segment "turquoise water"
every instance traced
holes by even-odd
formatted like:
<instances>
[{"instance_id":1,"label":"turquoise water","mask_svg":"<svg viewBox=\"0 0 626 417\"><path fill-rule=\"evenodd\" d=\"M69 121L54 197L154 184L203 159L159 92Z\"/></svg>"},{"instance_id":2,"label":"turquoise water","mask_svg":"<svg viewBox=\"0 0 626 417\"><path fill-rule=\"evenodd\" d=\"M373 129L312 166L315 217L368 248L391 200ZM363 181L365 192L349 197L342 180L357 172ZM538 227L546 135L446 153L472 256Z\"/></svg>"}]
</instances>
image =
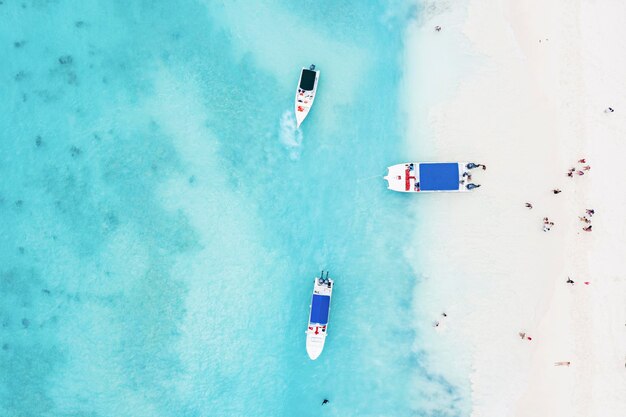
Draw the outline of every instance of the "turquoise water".
<instances>
[{"instance_id":1,"label":"turquoise water","mask_svg":"<svg viewBox=\"0 0 626 417\"><path fill-rule=\"evenodd\" d=\"M414 201L388 192L381 178L386 166L403 159L403 127L398 105L403 29L416 17L417 9L401 2L317 1L222 2L212 1L129 2L5 1L0 1L0 176L0 289L1 293L0 410L1 416L365 416L458 415L460 398L456 389L426 366L427 352L421 352L412 314L416 281L406 259L404 234L417 223L406 207ZM325 353L314 363L307 358L304 344L312 279L320 269L329 269L337 282ZM299 133L293 129L293 97L300 67L314 62L322 72L317 101ZM331 403L320 408L323 397Z\"/></svg>"}]
</instances>

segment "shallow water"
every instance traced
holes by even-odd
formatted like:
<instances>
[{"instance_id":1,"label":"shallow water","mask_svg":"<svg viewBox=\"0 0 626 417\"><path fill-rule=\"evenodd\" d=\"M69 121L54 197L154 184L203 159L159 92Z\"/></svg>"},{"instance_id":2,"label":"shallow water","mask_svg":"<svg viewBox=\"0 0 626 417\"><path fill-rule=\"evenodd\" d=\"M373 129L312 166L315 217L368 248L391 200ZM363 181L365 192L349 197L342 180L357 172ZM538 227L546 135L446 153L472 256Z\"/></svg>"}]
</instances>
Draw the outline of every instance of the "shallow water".
<instances>
[{"instance_id":1,"label":"shallow water","mask_svg":"<svg viewBox=\"0 0 626 417\"><path fill-rule=\"evenodd\" d=\"M412 320L414 278L405 256L405 232L416 225L406 206L416 201L387 192L381 177L387 166L403 159L402 121L397 107L403 27L416 17L417 9L400 2L374 2L366 8L359 2L267 2L263 7L212 2L86 2L52 1L10 2L0 1L0 55L6 58L0 69L0 233L1 344L0 415L14 416L310 416L323 414L345 416L455 415L455 388L423 369L423 353L412 349L417 336ZM304 345L312 278L322 269L330 269L336 285L326 349L318 361L309 361ZM315 106L299 132L293 129L293 97L300 67L314 62L322 72ZM433 398L418 398L413 388L417 380L431 387ZM438 406L422 406L434 398ZM331 403L319 409L323 397Z\"/></svg>"}]
</instances>

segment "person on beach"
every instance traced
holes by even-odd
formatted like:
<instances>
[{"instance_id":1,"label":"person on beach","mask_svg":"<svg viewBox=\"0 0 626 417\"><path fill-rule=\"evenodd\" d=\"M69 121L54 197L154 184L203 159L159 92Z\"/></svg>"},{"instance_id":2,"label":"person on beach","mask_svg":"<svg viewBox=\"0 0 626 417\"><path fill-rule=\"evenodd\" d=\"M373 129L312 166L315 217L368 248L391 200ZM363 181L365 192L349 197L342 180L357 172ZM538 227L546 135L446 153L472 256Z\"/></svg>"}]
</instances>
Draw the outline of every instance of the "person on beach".
<instances>
[{"instance_id":1,"label":"person on beach","mask_svg":"<svg viewBox=\"0 0 626 417\"><path fill-rule=\"evenodd\" d=\"M588 225L590 226L583 227L582 230L587 232L591 232L592 230L592 225Z\"/></svg>"},{"instance_id":2,"label":"person on beach","mask_svg":"<svg viewBox=\"0 0 626 417\"><path fill-rule=\"evenodd\" d=\"M568 284L574 285L575 282L568 276L568 278L566 282Z\"/></svg>"},{"instance_id":3,"label":"person on beach","mask_svg":"<svg viewBox=\"0 0 626 417\"><path fill-rule=\"evenodd\" d=\"M467 180L470 181L472 180L472 177L470 173L466 171L462 174L462 177L467 177Z\"/></svg>"},{"instance_id":4,"label":"person on beach","mask_svg":"<svg viewBox=\"0 0 626 417\"><path fill-rule=\"evenodd\" d=\"M482 164L478 164L471 162L465 165L467 169L481 168L484 170L486 170L486 165Z\"/></svg>"},{"instance_id":5,"label":"person on beach","mask_svg":"<svg viewBox=\"0 0 626 417\"><path fill-rule=\"evenodd\" d=\"M433 324L433 327L439 327L440 323L439 321L435 321Z\"/></svg>"},{"instance_id":6,"label":"person on beach","mask_svg":"<svg viewBox=\"0 0 626 417\"><path fill-rule=\"evenodd\" d=\"M583 159L578 160L578 163L584 163L582 164L586 163L586 159L585 158L581 158Z\"/></svg>"},{"instance_id":7,"label":"person on beach","mask_svg":"<svg viewBox=\"0 0 626 417\"><path fill-rule=\"evenodd\" d=\"M580 220L588 224L589 223L591 222L588 218L583 216L584 217L579 216L579 220Z\"/></svg>"},{"instance_id":8,"label":"person on beach","mask_svg":"<svg viewBox=\"0 0 626 417\"><path fill-rule=\"evenodd\" d=\"M571 178L573 177L573 171L571 171L566 174L566 175Z\"/></svg>"},{"instance_id":9,"label":"person on beach","mask_svg":"<svg viewBox=\"0 0 626 417\"><path fill-rule=\"evenodd\" d=\"M586 212L590 217L594 215L592 214L595 214L595 211L592 209L586 209Z\"/></svg>"},{"instance_id":10,"label":"person on beach","mask_svg":"<svg viewBox=\"0 0 626 417\"><path fill-rule=\"evenodd\" d=\"M526 204L525 202L525 207L526 207L530 209L534 208L533 207L533 205L531 203L527 202Z\"/></svg>"},{"instance_id":11,"label":"person on beach","mask_svg":"<svg viewBox=\"0 0 626 417\"><path fill-rule=\"evenodd\" d=\"M588 171L592 168L588 165L585 166L581 169L584 171Z\"/></svg>"},{"instance_id":12,"label":"person on beach","mask_svg":"<svg viewBox=\"0 0 626 417\"><path fill-rule=\"evenodd\" d=\"M442 29L442 27L438 25L436 26L435 27L435 31L440 32Z\"/></svg>"},{"instance_id":13,"label":"person on beach","mask_svg":"<svg viewBox=\"0 0 626 417\"><path fill-rule=\"evenodd\" d=\"M532 341L532 337L528 336L527 335L525 332L519 332L518 334L522 340L527 340Z\"/></svg>"},{"instance_id":14,"label":"person on beach","mask_svg":"<svg viewBox=\"0 0 626 417\"><path fill-rule=\"evenodd\" d=\"M584 172L579 170L579 171L576 172L576 174L580 176L584 175Z\"/></svg>"},{"instance_id":15,"label":"person on beach","mask_svg":"<svg viewBox=\"0 0 626 417\"><path fill-rule=\"evenodd\" d=\"M554 189L552 190L553 194L558 194L562 192L560 189Z\"/></svg>"},{"instance_id":16,"label":"person on beach","mask_svg":"<svg viewBox=\"0 0 626 417\"><path fill-rule=\"evenodd\" d=\"M605 112L608 113L613 113L614 111L615 110L611 107L607 107L609 108L605 109Z\"/></svg>"},{"instance_id":17,"label":"person on beach","mask_svg":"<svg viewBox=\"0 0 626 417\"><path fill-rule=\"evenodd\" d=\"M567 366L569 367L571 363L570 361L564 361L560 362L556 362L555 361L554 366Z\"/></svg>"},{"instance_id":18,"label":"person on beach","mask_svg":"<svg viewBox=\"0 0 626 417\"><path fill-rule=\"evenodd\" d=\"M321 405L324 405L330 402L329 401L328 399L323 399L323 401Z\"/></svg>"}]
</instances>

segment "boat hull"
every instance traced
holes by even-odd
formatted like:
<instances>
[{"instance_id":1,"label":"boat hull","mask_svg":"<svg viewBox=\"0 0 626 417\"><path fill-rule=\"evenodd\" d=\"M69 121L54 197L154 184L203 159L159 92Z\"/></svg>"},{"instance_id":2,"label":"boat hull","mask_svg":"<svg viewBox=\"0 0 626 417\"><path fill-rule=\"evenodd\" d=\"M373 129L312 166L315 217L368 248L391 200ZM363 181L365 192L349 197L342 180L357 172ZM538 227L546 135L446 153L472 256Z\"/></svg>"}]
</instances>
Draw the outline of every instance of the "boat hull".
<instances>
[{"instance_id":1,"label":"boat hull","mask_svg":"<svg viewBox=\"0 0 626 417\"><path fill-rule=\"evenodd\" d=\"M312 87L311 89L302 89L303 83L303 76L306 71L312 71L306 68L302 68L295 99L295 112L297 128L299 128L301 124L308 115L314 102L320 74L320 71L314 70L315 75ZM310 86L304 86L308 88Z\"/></svg>"},{"instance_id":2,"label":"boat hull","mask_svg":"<svg viewBox=\"0 0 626 417\"><path fill-rule=\"evenodd\" d=\"M388 167L388 173L384 178L388 183L388 189L399 192L411 193L438 192L468 192L480 186L471 182L471 173L467 166L468 162L446 162L442 163L424 162L408 162Z\"/></svg>"},{"instance_id":3,"label":"boat hull","mask_svg":"<svg viewBox=\"0 0 626 417\"><path fill-rule=\"evenodd\" d=\"M314 282L314 286L310 309L309 322L306 332L306 350L308 355L311 360L316 360L321 354L324 348L325 342L327 335L328 322L330 311L330 304L334 282L332 279L326 278L324 281L319 278L315 278Z\"/></svg>"}]
</instances>

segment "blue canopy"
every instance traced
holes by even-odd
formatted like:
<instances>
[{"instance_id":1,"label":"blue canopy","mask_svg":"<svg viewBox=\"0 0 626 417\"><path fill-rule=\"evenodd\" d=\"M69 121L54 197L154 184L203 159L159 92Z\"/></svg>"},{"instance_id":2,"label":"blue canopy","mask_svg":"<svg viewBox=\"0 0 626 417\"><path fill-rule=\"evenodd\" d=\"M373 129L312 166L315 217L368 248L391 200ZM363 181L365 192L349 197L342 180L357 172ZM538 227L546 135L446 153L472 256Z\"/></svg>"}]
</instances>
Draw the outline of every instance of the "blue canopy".
<instances>
[{"instance_id":1,"label":"blue canopy","mask_svg":"<svg viewBox=\"0 0 626 417\"><path fill-rule=\"evenodd\" d=\"M459 167L458 163L421 163L419 166L419 177L420 189L426 191L440 191L459 190Z\"/></svg>"},{"instance_id":2,"label":"blue canopy","mask_svg":"<svg viewBox=\"0 0 626 417\"><path fill-rule=\"evenodd\" d=\"M312 300L312 304L310 318L310 323L312 323L324 325L328 323L328 319L330 302L330 297L328 296L314 294Z\"/></svg>"}]
</instances>

